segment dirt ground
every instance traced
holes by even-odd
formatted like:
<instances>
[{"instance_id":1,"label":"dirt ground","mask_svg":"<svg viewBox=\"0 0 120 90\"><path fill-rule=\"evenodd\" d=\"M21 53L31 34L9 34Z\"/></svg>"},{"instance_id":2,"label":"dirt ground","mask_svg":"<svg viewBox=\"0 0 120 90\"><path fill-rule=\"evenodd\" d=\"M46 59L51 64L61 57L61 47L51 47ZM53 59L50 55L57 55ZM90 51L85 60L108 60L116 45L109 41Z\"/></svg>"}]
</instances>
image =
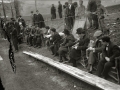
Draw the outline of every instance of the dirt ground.
<instances>
[{"instance_id":1,"label":"dirt ground","mask_svg":"<svg viewBox=\"0 0 120 90\"><path fill-rule=\"evenodd\" d=\"M5 88L5 90L94 90L98 90L100 89L91 86L68 75L62 72L60 74L60 71L46 64L36 60L35 59L23 54L22 52L25 50L28 51L28 50L35 51L41 54L43 54L49 57L51 57L53 56L45 52L47 51L46 47L44 47L40 49L36 50L35 48L29 47L28 46L24 44L20 45L20 51L17 53L15 53L15 58L17 69L17 70L16 74L14 74L11 68L10 63L8 57L8 53L9 43L0 39L0 54L3 58L5 60L1 61L0 62L0 76L2 80L2 82ZM56 58L54 58L54 60L59 60ZM43 51L44 49L44 53Z\"/></svg>"}]
</instances>

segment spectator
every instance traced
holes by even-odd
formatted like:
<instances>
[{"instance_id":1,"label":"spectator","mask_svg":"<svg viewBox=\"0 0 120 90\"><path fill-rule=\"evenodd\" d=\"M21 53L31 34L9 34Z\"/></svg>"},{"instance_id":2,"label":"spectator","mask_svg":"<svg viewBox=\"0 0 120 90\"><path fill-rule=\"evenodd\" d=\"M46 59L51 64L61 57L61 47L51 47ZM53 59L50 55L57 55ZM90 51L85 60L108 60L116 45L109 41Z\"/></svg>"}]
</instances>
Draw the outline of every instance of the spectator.
<instances>
[{"instance_id":1,"label":"spectator","mask_svg":"<svg viewBox=\"0 0 120 90\"><path fill-rule=\"evenodd\" d=\"M76 15L74 15L80 19L83 17L85 17L85 6L83 4L83 0L79 0L79 5L76 9L76 11L75 9Z\"/></svg>"},{"instance_id":2,"label":"spectator","mask_svg":"<svg viewBox=\"0 0 120 90\"><path fill-rule=\"evenodd\" d=\"M65 29L64 29L63 33L64 33L66 37L65 38L63 42L60 46L59 51L59 55L60 61L58 62L63 62L63 58L62 60L63 57L66 61L69 59L67 59L65 54L67 54L69 47L70 49L73 44L75 40L74 36L71 34L70 34L69 30Z\"/></svg>"},{"instance_id":3,"label":"spectator","mask_svg":"<svg viewBox=\"0 0 120 90\"><path fill-rule=\"evenodd\" d=\"M115 58L119 56L120 55L120 51L119 47L111 42L109 37L108 36L104 36L101 40L102 40L102 44L106 46L105 47L103 50L102 55L103 58L99 61L97 69L97 75L99 76L103 76L103 78L107 79L108 75L109 70L110 72L111 67L115 66Z\"/></svg>"},{"instance_id":4,"label":"spectator","mask_svg":"<svg viewBox=\"0 0 120 90\"><path fill-rule=\"evenodd\" d=\"M31 25L35 25L35 15L33 11L31 11Z\"/></svg>"},{"instance_id":5,"label":"spectator","mask_svg":"<svg viewBox=\"0 0 120 90\"><path fill-rule=\"evenodd\" d=\"M26 25L25 20L21 17L23 16L19 16L18 21L19 25L22 25L25 29Z\"/></svg>"},{"instance_id":6,"label":"spectator","mask_svg":"<svg viewBox=\"0 0 120 90\"><path fill-rule=\"evenodd\" d=\"M90 25L89 29L94 29L92 30L98 29L98 18L96 14L94 14L97 10L96 0L89 0L88 3L87 9L88 13L88 18ZM92 24L92 22L93 22L93 23Z\"/></svg>"},{"instance_id":7,"label":"spectator","mask_svg":"<svg viewBox=\"0 0 120 90\"><path fill-rule=\"evenodd\" d=\"M72 0L68 0L69 5L68 8L69 6L68 13L69 21L70 27L70 31L73 27L73 26L75 18L75 8L73 3L72 5Z\"/></svg>"},{"instance_id":8,"label":"spectator","mask_svg":"<svg viewBox=\"0 0 120 90\"><path fill-rule=\"evenodd\" d=\"M18 22L15 22L17 21L13 18L11 18L12 22L11 23L13 27L17 30L17 35L21 34L20 33L20 26Z\"/></svg>"},{"instance_id":9,"label":"spectator","mask_svg":"<svg viewBox=\"0 0 120 90\"><path fill-rule=\"evenodd\" d=\"M36 10L35 21L35 25L36 25L40 28L44 28L45 26L44 18L43 17L39 12L40 11Z\"/></svg>"},{"instance_id":10,"label":"spectator","mask_svg":"<svg viewBox=\"0 0 120 90\"><path fill-rule=\"evenodd\" d=\"M59 3L58 10L59 17L62 18L62 5L60 1L57 3Z\"/></svg>"},{"instance_id":11,"label":"spectator","mask_svg":"<svg viewBox=\"0 0 120 90\"><path fill-rule=\"evenodd\" d=\"M13 25L12 26L12 31L11 36L12 34L12 40L15 50L16 53L18 50L18 39L16 27L15 29Z\"/></svg>"},{"instance_id":12,"label":"spectator","mask_svg":"<svg viewBox=\"0 0 120 90\"><path fill-rule=\"evenodd\" d=\"M65 2L65 6L63 7L65 7L64 11L65 21L65 29L68 29L70 31L71 30L71 26L70 21L71 21L69 17L69 9L68 2Z\"/></svg>"},{"instance_id":13,"label":"spectator","mask_svg":"<svg viewBox=\"0 0 120 90\"><path fill-rule=\"evenodd\" d=\"M73 46L73 48L70 52L69 56L70 58L70 62L72 62L74 67L77 67L76 61L80 59L81 57L81 51L85 53L85 52L88 47L89 41L90 41L85 32L86 31L81 28L78 28L76 33L78 34L80 39L77 44Z\"/></svg>"},{"instance_id":14,"label":"spectator","mask_svg":"<svg viewBox=\"0 0 120 90\"><path fill-rule=\"evenodd\" d=\"M51 42L50 48L52 52L52 55L56 56L58 54L57 51L58 51L61 40L61 36L57 33L55 28L52 28L51 30L51 34L52 34L50 42Z\"/></svg>"},{"instance_id":15,"label":"spectator","mask_svg":"<svg viewBox=\"0 0 120 90\"><path fill-rule=\"evenodd\" d=\"M99 58L98 53L102 53L102 51L104 47L104 45L103 47L101 43L102 31L99 30L94 33L95 43L94 41L93 46L90 46L87 50L86 55L88 51L89 52L88 59L88 67L87 68L89 73L92 73L93 68L93 64L94 65L97 60L98 62L98 56Z\"/></svg>"},{"instance_id":16,"label":"spectator","mask_svg":"<svg viewBox=\"0 0 120 90\"><path fill-rule=\"evenodd\" d=\"M99 27L103 32L104 33L105 33L105 29L106 29L104 20L105 16L103 15L107 14L107 12L106 8L102 5L101 4L101 0L97 0L96 2L97 6L97 11L96 12L98 13L95 13L99 16L97 16L99 21Z\"/></svg>"},{"instance_id":17,"label":"spectator","mask_svg":"<svg viewBox=\"0 0 120 90\"><path fill-rule=\"evenodd\" d=\"M51 11L51 17L52 15L51 20L53 19L56 19L56 7L55 9L54 4L52 4Z\"/></svg>"}]
</instances>

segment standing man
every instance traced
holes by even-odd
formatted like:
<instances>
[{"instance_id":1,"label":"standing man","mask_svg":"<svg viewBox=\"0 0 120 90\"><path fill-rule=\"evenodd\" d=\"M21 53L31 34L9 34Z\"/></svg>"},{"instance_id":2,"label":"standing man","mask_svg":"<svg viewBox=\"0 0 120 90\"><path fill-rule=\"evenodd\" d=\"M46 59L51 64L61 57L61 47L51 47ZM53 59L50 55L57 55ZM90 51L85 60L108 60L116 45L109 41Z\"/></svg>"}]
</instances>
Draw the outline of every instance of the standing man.
<instances>
[{"instance_id":1,"label":"standing man","mask_svg":"<svg viewBox=\"0 0 120 90\"><path fill-rule=\"evenodd\" d=\"M51 11L51 17L52 15L51 20L53 19L56 19L56 7L55 9L54 4L52 4Z\"/></svg>"},{"instance_id":2,"label":"standing man","mask_svg":"<svg viewBox=\"0 0 120 90\"><path fill-rule=\"evenodd\" d=\"M12 22L11 25L12 23L13 27L17 30L17 35L21 34L20 33L20 26L18 22L15 22L17 21L13 18L11 18Z\"/></svg>"},{"instance_id":3,"label":"standing man","mask_svg":"<svg viewBox=\"0 0 120 90\"><path fill-rule=\"evenodd\" d=\"M75 8L73 3L72 5L72 0L68 0L69 6L68 14L69 13L68 15L69 19L70 26L71 24L70 29L74 28L73 27L73 26L75 18Z\"/></svg>"},{"instance_id":4,"label":"standing man","mask_svg":"<svg viewBox=\"0 0 120 90\"><path fill-rule=\"evenodd\" d=\"M44 28L45 26L44 19L42 15L40 14L38 10L36 11L35 20L35 25L36 25L40 28Z\"/></svg>"},{"instance_id":5,"label":"standing man","mask_svg":"<svg viewBox=\"0 0 120 90\"><path fill-rule=\"evenodd\" d=\"M33 11L31 11L31 25L35 25L35 15Z\"/></svg>"},{"instance_id":6,"label":"standing man","mask_svg":"<svg viewBox=\"0 0 120 90\"><path fill-rule=\"evenodd\" d=\"M62 18L62 5L60 1L57 3L59 3L58 8L58 13L60 18Z\"/></svg>"},{"instance_id":7,"label":"standing man","mask_svg":"<svg viewBox=\"0 0 120 90\"><path fill-rule=\"evenodd\" d=\"M90 28L91 28L95 30L98 29L99 24L98 23L98 18L96 14L94 14L97 10L96 0L89 0L88 3L87 9L88 13L88 18L90 25L89 29Z\"/></svg>"},{"instance_id":8,"label":"standing man","mask_svg":"<svg viewBox=\"0 0 120 90\"><path fill-rule=\"evenodd\" d=\"M82 17L85 17L85 6L83 4L83 0L79 0L79 5L76 9L75 12L76 10L76 18L77 16L80 20Z\"/></svg>"},{"instance_id":9,"label":"standing man","mask_svg":"<svg viewBox=\"0 0 120 90\"><path fill-rule=\"evenodd\" d=\"M12 23L12 33L11 31L13 45L14 45L15 51L16 53L18 50L18 40L17 31L16 27L15 29Z\"/></svg>"},{"instance_id":10,"label":"standing man","mask_svg":"<svg viewBox=\"0 0 120 90\"><path fill-rule=\"evenodd\" d=\"M22 25L25 29L26 25L25 20L23 19L21 15L20 15L18 19L19 26L20 25Z\"/></svg>"}]
</instances>

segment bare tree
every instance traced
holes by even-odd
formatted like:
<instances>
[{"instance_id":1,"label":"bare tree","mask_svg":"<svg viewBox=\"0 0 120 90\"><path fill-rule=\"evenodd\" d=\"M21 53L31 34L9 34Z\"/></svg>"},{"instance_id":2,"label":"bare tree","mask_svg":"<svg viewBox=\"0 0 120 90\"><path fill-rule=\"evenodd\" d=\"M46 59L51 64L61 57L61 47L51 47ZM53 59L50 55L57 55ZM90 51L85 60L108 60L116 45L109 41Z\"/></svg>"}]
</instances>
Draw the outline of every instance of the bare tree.
<instances>
[{"instance_id":1,"label":"bare tree","mask_svg":"<svg viewBox=\"0 0 120 90\"><path fill-rule=\"evenodd\" d=\"M16 14L16 18L18 18L20 15L21 6L21 2L18 0L14 0L14 6Z\"/></svg>"}]
</instances>

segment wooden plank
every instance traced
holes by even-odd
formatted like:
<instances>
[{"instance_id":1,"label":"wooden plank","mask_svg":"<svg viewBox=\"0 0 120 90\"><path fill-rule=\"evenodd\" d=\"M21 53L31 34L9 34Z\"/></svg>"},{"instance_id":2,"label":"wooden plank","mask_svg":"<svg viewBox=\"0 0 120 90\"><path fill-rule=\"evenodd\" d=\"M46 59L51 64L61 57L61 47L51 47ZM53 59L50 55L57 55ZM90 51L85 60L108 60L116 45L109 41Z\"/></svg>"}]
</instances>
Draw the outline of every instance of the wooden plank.
<instances>
[{"instance_id":1,"label":"wooden plank","mask_svg":"<svg viewBox=\"0 0 120 90\"><path fill-rule=\"evenodd\" d=\"M67 73L79 79L80 80L81 80L92 85L100 88L104 90L120 90L120 85L118 85L103 79L91 74L76 68L66 64L60 63L57 61L51 59L47 57L45 57L39 54L31 52L23 51L24 54L28 55L37 59L50 65L54 67Z\"/></svg>"},{"instance_id":2,"label":"wooden plank","mask_svg":"<svg viewBox=\"0 0 120 90\"><path fill-rule=\"evenodd\" d=\"M0 61L4 60L3 59L0 55Z\"/></svg>"}]
</instances>

